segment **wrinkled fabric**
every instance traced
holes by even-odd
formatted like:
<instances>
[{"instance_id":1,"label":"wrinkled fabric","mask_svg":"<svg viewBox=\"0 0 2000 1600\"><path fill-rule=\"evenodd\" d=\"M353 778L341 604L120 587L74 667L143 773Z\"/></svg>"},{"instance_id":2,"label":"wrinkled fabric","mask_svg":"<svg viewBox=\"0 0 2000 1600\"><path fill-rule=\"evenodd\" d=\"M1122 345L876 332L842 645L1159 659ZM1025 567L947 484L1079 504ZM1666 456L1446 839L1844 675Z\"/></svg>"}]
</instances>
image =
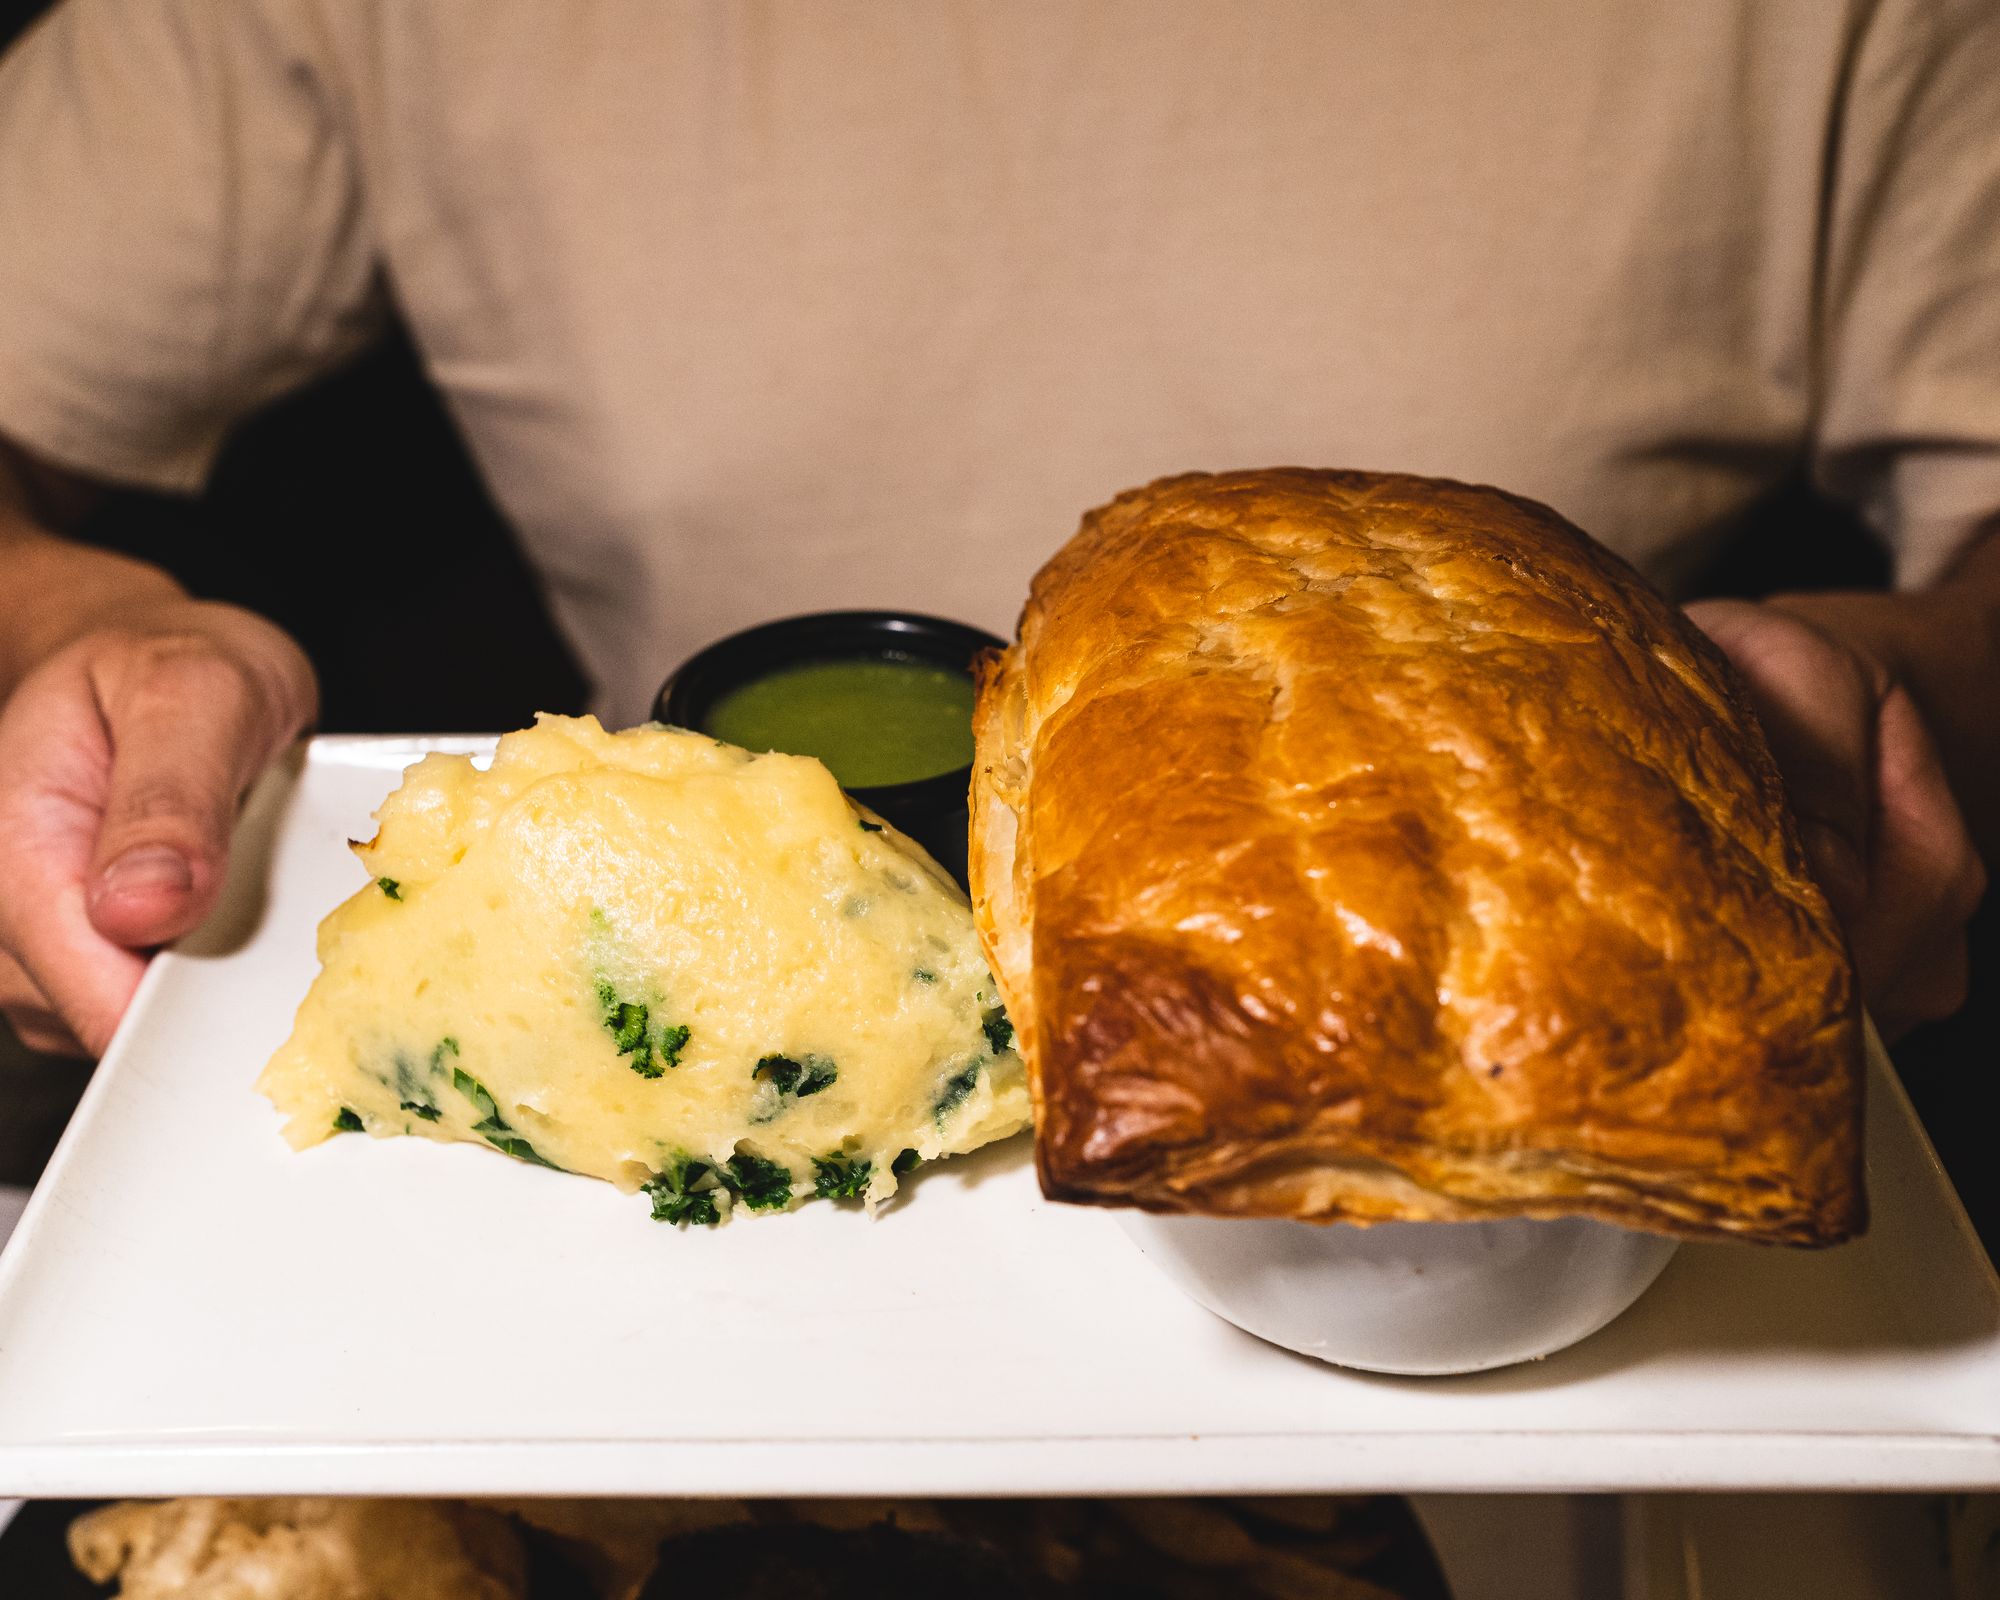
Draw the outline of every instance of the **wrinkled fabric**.
<instances>
[{"instance_id":1,"label":"wrinkled fabric","mask_svg":"<svg viewBox=\"0 0 2000 1600\"><path fill-rule=\"evenodd\" d=\"M1551 503L1671 586L1699 563L1753 498L1804 463L1892 543L1901 583L1933 582L2000 499L2000 15L1987 0L1704 0L1636 9L1567 1L1204 4L864 0L842 5L505 0L69 0L0 65L0 428L57 461L115 480L189 490L247 411L346 358L397 307L618 721L639 718L664 671L702 642L770 615L842 605L914 606L1007 630L1034 570L1093 503L1168 471L1284 464L1397 469L1495 482Z\"/></svg>"}]
</instances>

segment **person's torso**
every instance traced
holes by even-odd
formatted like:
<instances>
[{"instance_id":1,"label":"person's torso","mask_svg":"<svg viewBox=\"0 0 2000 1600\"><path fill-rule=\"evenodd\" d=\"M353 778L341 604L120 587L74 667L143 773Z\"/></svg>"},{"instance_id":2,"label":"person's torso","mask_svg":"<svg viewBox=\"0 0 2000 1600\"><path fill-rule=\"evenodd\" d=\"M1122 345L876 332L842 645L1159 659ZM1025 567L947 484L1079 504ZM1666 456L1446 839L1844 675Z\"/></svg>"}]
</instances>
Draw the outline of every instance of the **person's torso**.
<instances>
[{"instance_id":1,"label":"person's torso","mask_svg":"<svg viewBox=\"0 0 2000 1600\"><path fill-rule=\"evenodd\" d=\"M1008 630L1033 572L1091 505L1164 472L1281 464L1401 469L1493 482L1548 501L1670 583L1797 456L1810 412L1814 264L1827 126L1847 28L1839 7L1708 0L1655 9L1527 0L1505 5L1045 3L662 4L639 0L396 5L335 18L342 98L392 290L499 498L521 528L616 718L638 718L664 670L702 641L769 616L836 606L910 606Z\"/></svg>"}]
</instances>

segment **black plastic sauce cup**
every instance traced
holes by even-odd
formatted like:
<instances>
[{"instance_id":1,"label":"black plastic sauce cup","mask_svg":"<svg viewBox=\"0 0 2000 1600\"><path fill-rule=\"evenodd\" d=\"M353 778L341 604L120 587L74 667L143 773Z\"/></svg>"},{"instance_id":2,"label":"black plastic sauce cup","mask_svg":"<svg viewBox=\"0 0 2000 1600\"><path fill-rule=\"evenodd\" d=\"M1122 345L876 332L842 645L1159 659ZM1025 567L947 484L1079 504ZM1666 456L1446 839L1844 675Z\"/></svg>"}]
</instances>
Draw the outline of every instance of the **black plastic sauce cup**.
<instances>
[{"instance_id":1,"label":"black plastic sauce cup","mask_svg":"<svg viewBox=\"0 0 2000 1600\"><path fill-rule=\"evenodd\" d=\"M1004 641L969 625L916 613L849 611L808 614L767 623L723 638L689 658L664 682L652 713L658 722L705 732L708 714L727 693L776 670L809 662L863 659L912 661L969 673L973 658L985 648L1004 648ZM963 886L966 878L971 770L969 766L902 784L850 789L848 793L921 844Z\"/></svg>"}]
</instances>

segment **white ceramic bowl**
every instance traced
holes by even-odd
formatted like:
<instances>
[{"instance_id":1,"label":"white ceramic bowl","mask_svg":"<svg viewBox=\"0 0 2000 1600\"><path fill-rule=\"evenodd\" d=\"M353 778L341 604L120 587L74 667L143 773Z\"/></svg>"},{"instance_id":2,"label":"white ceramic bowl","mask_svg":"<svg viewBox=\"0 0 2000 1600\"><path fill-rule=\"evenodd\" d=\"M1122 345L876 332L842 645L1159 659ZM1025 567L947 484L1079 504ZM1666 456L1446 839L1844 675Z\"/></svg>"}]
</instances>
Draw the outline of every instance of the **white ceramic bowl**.
<instances>
[{"instance_id":1,"label":"white ceramic bowl","mask_svg":"<svg viewBox=\"0 0 2000 1600\"><path fill-rule=\"evenodd\" d=\"M1677 1247L1674 1240L1584 1220L1380 1224L1372 1227L1153 1215L1129 1210L1119 1220L1144 1253L1197 1303L1261 1339L1334 1364L1391 1374L1434 1375L1474 1372L1534 1359L1578 1342L1618 1317L1648 1289Z\"/></svg>"}]
</instances>

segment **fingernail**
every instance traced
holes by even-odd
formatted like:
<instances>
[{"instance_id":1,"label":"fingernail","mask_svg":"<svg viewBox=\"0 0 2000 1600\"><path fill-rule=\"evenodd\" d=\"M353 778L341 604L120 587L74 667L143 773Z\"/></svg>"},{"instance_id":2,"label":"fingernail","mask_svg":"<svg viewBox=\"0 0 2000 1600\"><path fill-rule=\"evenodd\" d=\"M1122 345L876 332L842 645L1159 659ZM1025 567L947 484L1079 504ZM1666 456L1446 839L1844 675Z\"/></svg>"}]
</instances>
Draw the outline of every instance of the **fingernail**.
<instances>
[{"instance_id":1,"label":"fingernail","mask_svg":"<svg viewBox=\"0 0 2000 1600\"><path fill-rule=\"evenodd\" d=\"M123 895L153 892L183 893L191 890L193 883L191 867L181 854L163 845L134 848L114 859L105 869L102 880L102 893Z\"/></svg>"}]
</instances>

